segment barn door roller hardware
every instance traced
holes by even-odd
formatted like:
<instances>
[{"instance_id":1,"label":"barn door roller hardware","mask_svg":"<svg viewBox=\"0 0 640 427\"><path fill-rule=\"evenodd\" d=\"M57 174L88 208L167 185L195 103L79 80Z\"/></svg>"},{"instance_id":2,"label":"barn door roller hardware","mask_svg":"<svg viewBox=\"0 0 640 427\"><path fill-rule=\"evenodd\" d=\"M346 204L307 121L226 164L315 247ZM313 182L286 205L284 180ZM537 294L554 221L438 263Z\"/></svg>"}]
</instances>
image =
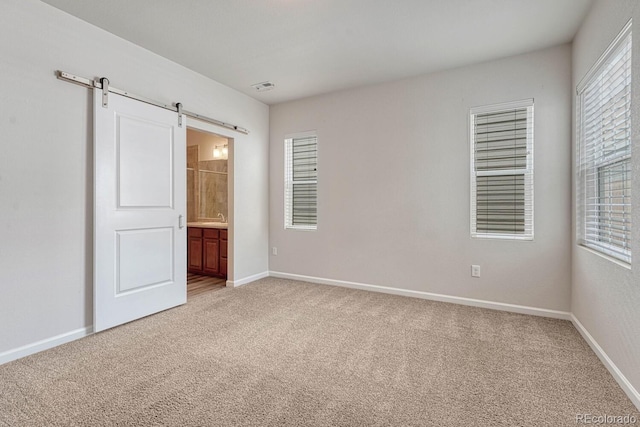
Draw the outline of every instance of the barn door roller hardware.
<instances>
[{"instance_id":1,"label":"barn door roller hardware","mask_svg":"<svg viewBox=\"0 0 640 427\"><path fill-rule=\"evenodd\" d=\"M109 80L104 77L93 80L78 76L62 71L58 70L56 74L58 79L73 83L90 88L98 88L102 90L102 104L105 109L108 105L108 94L113 93L153 105L162 108L170 110L178 113L179 126L182 126L182 115L183 115L238 132L245 134L250 133L247 129L188 111L184 110L181 103L170 104L166 104L152 100L148 98L132 94L123 90L115 88L109 85Z\"/></svg>"}]
</instances>

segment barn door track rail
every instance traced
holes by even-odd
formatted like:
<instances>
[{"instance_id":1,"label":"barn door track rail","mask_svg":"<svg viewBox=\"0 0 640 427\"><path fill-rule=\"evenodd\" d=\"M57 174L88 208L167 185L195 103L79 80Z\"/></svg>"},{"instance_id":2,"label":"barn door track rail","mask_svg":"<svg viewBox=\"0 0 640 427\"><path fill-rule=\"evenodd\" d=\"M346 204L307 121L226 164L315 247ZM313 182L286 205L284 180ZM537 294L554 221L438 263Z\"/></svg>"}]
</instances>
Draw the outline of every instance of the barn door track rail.
<instances>
[{"instance_id":1,"label":"barn door track rail","mask_svg":"<svg viewBox=\"0 0 640 427\"><path fill-rule=\"evenodd\" d=\"M133 99L178 113L179 117L179 125L182 126L182 114L195 119L222 127L245 134L250 132L243 127L231 124L191 112L183 109L182 103L166 104L113 87L109 85L109 80L104 77L94 80L74 75L73 74L58 70L56 73L58 79L83 86L89 88L97 88L102 90L102 103L103 107L108 107L108 94L113 93Z\"/></svg>"}]
</instances>

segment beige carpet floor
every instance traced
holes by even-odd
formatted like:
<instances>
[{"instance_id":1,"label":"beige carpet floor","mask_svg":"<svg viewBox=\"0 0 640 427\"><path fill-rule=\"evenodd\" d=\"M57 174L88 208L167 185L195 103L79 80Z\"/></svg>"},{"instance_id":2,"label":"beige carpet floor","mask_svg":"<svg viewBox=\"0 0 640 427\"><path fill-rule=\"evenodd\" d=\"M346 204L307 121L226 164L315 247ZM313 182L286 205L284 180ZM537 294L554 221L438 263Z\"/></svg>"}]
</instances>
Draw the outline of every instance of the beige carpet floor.
<instances>
[{"instance_id":1,"label":"beige carpet floor","mask_svg":"<svg viewBox=\"0 0 640 427\"><path fill-rule=\"evenodd\" d=\"M293 281L268 278L243 287L201 294L184 306L0 366L0 426L12 426L452 426L576 426L576 414L640 415L570 322Z\"/></svg>"}]
</instances>

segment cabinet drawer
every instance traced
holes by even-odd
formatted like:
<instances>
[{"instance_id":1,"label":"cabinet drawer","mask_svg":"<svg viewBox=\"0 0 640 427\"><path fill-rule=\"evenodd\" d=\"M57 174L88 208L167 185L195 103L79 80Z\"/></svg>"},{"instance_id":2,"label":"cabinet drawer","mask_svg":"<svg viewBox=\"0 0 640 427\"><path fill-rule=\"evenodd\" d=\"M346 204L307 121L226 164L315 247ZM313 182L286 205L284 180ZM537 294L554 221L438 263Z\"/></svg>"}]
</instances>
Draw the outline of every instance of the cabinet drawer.
<instances>
[{"instance_id":1,"label":"cabinet drawer","mask_svg":"<svg viewBox=\"0 0 640 427\"><path fill-rule=\"evenodd\" d=\"M227 240L227 236L228 230L224 229L221 229L220 232L220 239L223 240Z\"/></svg>"},{"instance_id":2,"label":"cabinet drawer","mask_svg":"<svg viewBox=\"0 0 640 427\"><path fill-rule=\"evenodd\" d=\"M188 230L188 237L201 237L202 235L202 229L189 227Z\"/></svg>"},{"instance_id":3,"label":"cabinet drawer","mask_svg":"<svg viewBox=\"0 0 640 427\"><path fill-rule=\"evenodd\" d=\"M218 239L219 237L219 230L217 229L204 229L204 236L205 238L209 238Z\"/></svg>"}]
</instances>

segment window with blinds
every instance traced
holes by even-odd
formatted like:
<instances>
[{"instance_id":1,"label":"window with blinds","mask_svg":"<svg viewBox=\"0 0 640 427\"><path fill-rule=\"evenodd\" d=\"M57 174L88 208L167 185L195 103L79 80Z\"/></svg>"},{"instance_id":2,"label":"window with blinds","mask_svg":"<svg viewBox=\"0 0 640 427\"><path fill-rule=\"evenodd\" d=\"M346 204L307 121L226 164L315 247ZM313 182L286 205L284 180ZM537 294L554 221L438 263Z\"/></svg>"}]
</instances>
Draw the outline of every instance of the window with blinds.
<instances>
[{"instance_id":1,"label":"window with blinds","mask_svg":"<svg viewBox=\"0 0 640 427\"><path fill-rule=\"evenodd\" d=\"M631 263L631 77L631 59L632 45L631 22L629 22L588 74L578 86L578 167L578 238L580 244L627 263Z\"/></svg>"},{"instance_id":2,"label":"window with blinds","mask_svg":"<svg viewBox=\"0 0 640 427\"><path fill-rule=\"evenodd\" d=\"M285 228L313 230L317 229L317 136L313 134L306 134L285 139Z\"/></svg>"},{"instance_id":3,"label":"window with blinds","mask_svg":"<svg viewBox=\"0 0 640 427\"><path fill-rule=\"evenodd\" d=\"M534 232L533 227L533 99L515 102L474 108L470 111L471 167L471 237L532 240Z\"/></svg>"}]
</instances>

